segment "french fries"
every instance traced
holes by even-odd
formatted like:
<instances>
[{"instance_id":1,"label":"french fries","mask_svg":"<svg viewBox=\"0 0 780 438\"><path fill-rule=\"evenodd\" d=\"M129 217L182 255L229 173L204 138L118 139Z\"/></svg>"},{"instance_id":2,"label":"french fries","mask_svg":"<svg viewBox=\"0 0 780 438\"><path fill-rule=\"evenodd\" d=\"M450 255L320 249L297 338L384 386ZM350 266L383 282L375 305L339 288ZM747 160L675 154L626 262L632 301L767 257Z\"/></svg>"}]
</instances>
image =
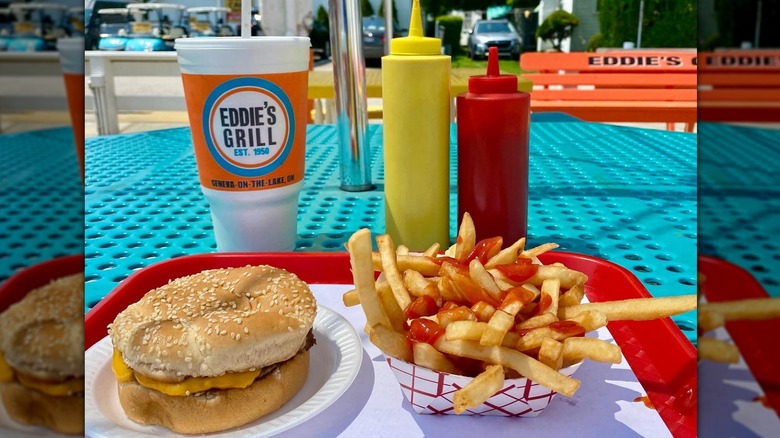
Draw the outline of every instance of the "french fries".
<instances>
[{"instance_id":1,"label":"french fries","mask_svg":"<svg viewBox=\"0 0 780 438\"><path fill-rule=\"evenodd\" d=\"M513 263L518 258L518 254L523 251L526 240L525 237L521 238L512 245L502 250L497 254L488 260L484 267L487 269L492 269L499 265Z\"/></svg>"},{"instance_id":2,"label":"french fries","mask_svg":"<svg viewBox=\"0 0 780 438\"><path fill-rule=\"evenodd\" d=\"M758 321L776 318L780 318L780 298L755 298L749 299L727 301L711 303L700 303L698 307L698 324L701 334L723 326L730 321ZM716 338L699 336L698 341L698 355L699 359L728 363L737 363L739 359L739 349L734 345ZM700 277L700 281L707 280Z\"/></svg>"},{"instance_id":3,"label":"french fries","mask_svg":"<svg viewBox=\"0 0 780 438\"><path fill-rule=\"evenodd\" d=\"M700 359L706 359L712 361L730 363L735 363L739 362L739 352L736 346L721 340L709 337L700 337L698 340L698 355Z\"/></svg>"},{"instance_id":4,"label":"french fries","mask_svg":"<svg viewBox=\"0 0 780 438\"><path fill-rule=\"evenodd\" d=\"M379 324L369 329L369 337L370 341L386 354L393 357L409 362L413 362L413 354L405 335L395 331L384 325Z\"/></svg>"},{"instance_id":5,"label":"french fries","mask_svg":"<svg viewBox=\"0 0 780 438\"><path fill-rule=\"evenodd\" d=\"M563 364L563 350L564 344L549 338L543 340L538 353L539 361L551 368L558 370L562 368Z\"/></svg>"},{"instance_id":6,"label":"french fries","mask_svg":"<svg viewBox=\"0 0 780 438\"><path fill-rule=\"evenodd\" d=\"M427 295L437 300L439 299L439 293L436 285L432 282L426 279L423 275L416 271L410 269L403 272L403 281L410 294L416 297Z\"/></svg>"},{"instance_id":7,"label":"french fries","mask_svg":"<svg viewBox=\"0 0 780 438\"><path fill-rule=\"evenodd\" d=\"M468 213L465 213L462 219L461 224L456 242L455 254L454 257L458 260L464 260L474 248L476 243L476 233L473 221L471 217Z\"/></svg>"},{"instance_id":8,"label":"french fries","mask_svg":"<svg viewBox=\"0 0 780 438\"><path fill-rule=\"evenodd\" d=\"M398 269L396 255L393 241L389 235L381 235L376 239L380 254L382 267L386 279L390 286L399 306L403 309L411 303L411 298L402 280L401 275Z\"/></svg>"},{"instance_id":9,"label":"french fries","mask_svg":"<svg viewBox=\"0 0 780 438\"><path fill-rule=\"evenodd\" d=\"M780 317L780 299L755 298L757 299L732 300L734 301L708 303L702 304L700 310L703 314L718 315L722 316L720 325L728 321L739 320L762 320L776 318Z\"/></svg>"},{"instance_id":10,"label":"french fries","mask_svg":"<svg viewBox=\"0 0 780 438\"><path fill-rule=\"evenodd\" d=\"M343 294L342 299L345 307L351 307L355 306L360 305L360 300L358 291L353 289Z\"/></svg>"},{"instance_id":11,"label":"french fries","mask_svg":"<svg viewBox=\"0 0 780 438\"><path fill-rule=\"evenodd\" d=\"M472 341L452 341L440 340L435 346L442 352L458 356L481 360L511 368L531 380L569 397L573 395L580 386L580 381L561 374L531 357L516 350L504 347L492 347L484 346Z\"/></svg>"},{"instance_id":12,"label":"french fries","mask_svg":"<svg viewBox=\"0 0 780 438\"><path fill-rule=\"evenodd\" d=\"M504 371L502 366L496 365L491 365L482 373L463 388L454 393L453 404L454 409L457 414L462 414L466 409L474 408L482 404L503 387L504 381Z\"/></svg>"},{"instance_id":13,"label":"french fries","mask_svg":"<svg viewBox=\"0 0 780 438\"><path fill-rule=\"evenodd\" d=\"M575 363L587 358L594 361L618 364L622 359L622 353L617 345L596 338L578 337L571 337L564 340L562 351L563 359L564 363Z\"/></svg>"},{"instance_id":14,"label":"french fries","mask_svg":"<svg viewBox=\"0 0 780 438\"><path fill-rule=\"evenodd\" d=\"M371 253L371 244L370 233L368 229L361 229L352 235L348 241L347 246L348 252L355 256L350 257L350 262L353 275L353 280L360 299L360 303L366 316L369 327L380 325L390 326L389 320L383 309L378 297L374 282L373 270L366 255Z\"/></svg>"},{"instance_id":15,"label":"french fries","mask_svg":"<svg viewBox=\"0 0 780 438\"><path fill-rule=\"evenodd\" d=\"M608 302L590 303L567 307L559 309L558 317L562 319L569 319L584 311L595 310L605 314L609 321L628 320L648 320L667 317L686 312L697 308L697 295L686 295L682 296L657 298L640 298Z\"/></svg>"},{"instance_id":16,"label":"french fries","mask_svg":"<svg viewBox=\"0 0 780 438\"><path fill-rule=\"evenodd\" d=\"M585 293L583 287L576 285L571 288L565 293L560 296L558 304L559 307L569 307L579 305L584 297Z\"/></svg>"},{"instance_id":17,"label":"french fries","mask_svg":"<svg viewBox=\"0 0 780 438\"><path fill-rule=\"evenodd\" d=\"M503 387L505 378L521 376L568 397L572 396L581 384L564 368L586 359L617 364L623 359L618 345L594 338L583 337L586 333L606 326L608 321L625 319L640 320L670 316L696 307L696 296L656 299L639 299L602 303L583 303L588 276L559 263L545 266L533 263L537 256L559 247L554 242L527 249L523 238L502 249L502 238L490 238L477 243L474 223L467 213L461 223L455 244L446 250L443 258L437 260L440 247L436 243L421 254L411 253L386 235L376 236L378 252L372 253L369 231L362 230L354 234L347 245L356 289L343 295L345 305L361 305L367 317L366 331L370 341L388 356L439 372L475 377L455 393L452 401L455 412L460 413L481 405ZM373 271L382 271L385 281L374 282Z\"/></svg>"},{"instance_id":18,"label":"french fries","mask_svg":"<svg viewBox=\"0 0 780 438\"><path fill-rule=\"evenodd\" d=\"M383 282L376 285L379 300L392 329L398 332L403 332L406 319L396 299L390 286L386 283Z\"/></svg>"},{"instance_id":19,"label":"french fries","mask_svg":"<svg viewBox=\"0 0 780 438\"><path fill-rule=\"evenodd\" d=\"M447 357L430 344L419 342L414 344L413 351L414 363L436 371L452 374L458 374L462 373Z\"/></svg>"}]
</instances>

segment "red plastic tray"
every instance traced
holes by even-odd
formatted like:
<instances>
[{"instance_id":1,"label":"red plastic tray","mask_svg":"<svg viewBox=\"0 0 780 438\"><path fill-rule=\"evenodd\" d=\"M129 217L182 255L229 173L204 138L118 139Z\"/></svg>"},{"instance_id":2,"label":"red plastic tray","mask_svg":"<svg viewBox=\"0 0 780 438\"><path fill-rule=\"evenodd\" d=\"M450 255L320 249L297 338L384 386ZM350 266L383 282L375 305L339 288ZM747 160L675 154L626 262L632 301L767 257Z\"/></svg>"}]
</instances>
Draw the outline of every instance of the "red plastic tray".
<instances>
[{"instance_id":1,"label":"red plastic tray","mask_svg":"<svg viewBox=\"0 0 780 438\"><path fill-rule=\"evenodd\" d=\"M777 365L780 361L780 352L777 348L776 336L780 331L780 318L762 321L734 321L726 323L725 327L741 354L753 375L766 395L768 404L780 415L780 376L777 372ZM701 284L702 292L709 302L726 301L753 298L765 298L769 297L759 282L748 272L740 267L723 260L707 256L698 255L698 271L706 277Z\"/></svg>"},{"instance_id":2,"label":"red plastic tray","mask_svg":"<svg viewBox=\"0 0 780 438\"><path fill-rule=\"evenodd\" d=\"M0 312L4 311L13 304L21 300L31 291L39 287L44 286L55 279L78 273L84 271L84 259L83 255L72 255L63 257L56 258L27 267L8 278L0 287Z\"/></svg>"},{"instance_id":3,"label":"red plastic tray","mask_svg":"<svg viewBox=\"0 0 780 438\"><path fill-rule=\"evenodd\" d=\"M670 318L637 322L610 322L608 327L660 416L675 437L696 437L696 396L697 391L696 350ZM171 279L192 274L207 269L244 266L248 264L268 264L293 272L306 282L314 284L352 284L352 277L347 253L220 253L188 256L157 263L132 274L95 306L85 317L86 349L107 335L107 327L119 312L140 299L147 291L165 284ZM589 300L594 302L651 296L637 278L624 268L607 261L583 255L563 252L544 253L540 258L544 264L560 262L571 268L584 272L590 278L586 291Z\"/></svg>"}]
</instances>

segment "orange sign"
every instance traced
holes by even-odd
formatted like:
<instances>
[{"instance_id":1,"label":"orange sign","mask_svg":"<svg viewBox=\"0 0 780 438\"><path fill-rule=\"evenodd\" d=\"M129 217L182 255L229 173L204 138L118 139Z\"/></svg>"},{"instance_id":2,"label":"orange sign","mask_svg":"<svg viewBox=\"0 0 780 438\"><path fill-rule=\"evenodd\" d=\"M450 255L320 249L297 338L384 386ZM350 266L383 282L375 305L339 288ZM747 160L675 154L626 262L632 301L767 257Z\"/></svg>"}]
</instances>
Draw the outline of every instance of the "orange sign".
<instances>
[{"instance_id":1,"label":"orange sign","mask_svg":"<svg viewBox=\"0 0 780 438\"><path fill-rule=\"evenodd\" d=\"M775 71L780 70L780 50L730 50L703 54L702 68L708 71L717 70L749 70L759 72Z\"/></svg>"},{"instance_id":2,"label":"orange sign","mask_svg":"<svg viewBox=\"0 0 780 438\"><path fill-rule=\"evenodd\" d=\"M527 71L541 71L564 70L580 71L585 70L625 71L646 71L650 70L683 72L697 69L697 56L696 52L670 51L660 51L630 51L559 53L525 53L521 58L521 67Z\"/></svg>"},{"instance_id":3,"label":"orange sign","mask_svg":"<svg viewBox=\"0 0 780 438\"><path fill-rule=\"evenodd\" d=\"M270 189L303 181L304 167L307 91L307 71L248 76L182 74L186 100L201 183L204 187L226 191L248 191Z\"/></svg>"}]
</instances>

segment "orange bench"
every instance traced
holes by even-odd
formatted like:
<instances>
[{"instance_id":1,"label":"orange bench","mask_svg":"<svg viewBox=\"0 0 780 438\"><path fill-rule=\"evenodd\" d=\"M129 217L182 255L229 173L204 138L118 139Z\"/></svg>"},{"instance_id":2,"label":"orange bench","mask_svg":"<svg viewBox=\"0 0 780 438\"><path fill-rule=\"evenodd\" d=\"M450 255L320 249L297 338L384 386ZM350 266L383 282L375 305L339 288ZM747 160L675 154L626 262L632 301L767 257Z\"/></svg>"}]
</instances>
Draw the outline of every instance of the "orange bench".
<instances>
[{"instance_id":1,"label":"orange bench","mask_svg":"<svg viewBox=\"0 0 780 438\"><path fill-rule=\"evenodd\" d=\"M686 131L692 131L697 119L697 100L696 53L691 51L611 51L592 53L526 53L521 56L520 64L525 78L533 82L534 88L531 94L531 110L537 112L559 111L567 113L582 120L604 122L667 122L667 129L674 130L674 122L684 122Z\"/></svg>"},{"instance_id":2,"label":"orange bench","mask_svg":"<svg viewBox=\"0 0 780 438\"><path fill-rule=\"evenodd\" d=\"M699 116L702 121L767 122L780 122L780 50L729 50L720 52L708 53L700 55L699 94Z\"/></svg>"}]
</instances>

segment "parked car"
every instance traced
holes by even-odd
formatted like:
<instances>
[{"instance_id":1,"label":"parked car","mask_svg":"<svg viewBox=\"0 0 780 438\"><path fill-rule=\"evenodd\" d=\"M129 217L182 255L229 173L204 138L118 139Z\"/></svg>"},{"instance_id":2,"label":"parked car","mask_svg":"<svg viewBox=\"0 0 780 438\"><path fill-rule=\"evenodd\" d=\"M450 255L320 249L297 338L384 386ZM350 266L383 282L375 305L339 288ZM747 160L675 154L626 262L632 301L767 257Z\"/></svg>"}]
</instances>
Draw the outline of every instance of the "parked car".
<instances>
[{"instance_id":1,"label":"parked car","mask_svg":"<svg viewBox=\"0 0 780 438\"><path fill-rule=\"evenodd\" d=\"M371 17L364 17L362 23L364 59L381 59L381 57L385 55L384 49L385 41L385 23L384 18L375 16Z\"/></svg>"},{"instance_id":2,"label":"parked car","mask_svg":"<svg viewBox=\"0 0 780 438\"><path fill-rule=\"evenodd\" d=\"M483 21L478 21L470 32L468 40L467 50L469 58L474 59L485 57L487 55L489 47L497 47L500 55L509 55L514 59L519 59L522 48L522 40L515 28L508 20L485 20Z\"/></svg>"}]
</instances>

